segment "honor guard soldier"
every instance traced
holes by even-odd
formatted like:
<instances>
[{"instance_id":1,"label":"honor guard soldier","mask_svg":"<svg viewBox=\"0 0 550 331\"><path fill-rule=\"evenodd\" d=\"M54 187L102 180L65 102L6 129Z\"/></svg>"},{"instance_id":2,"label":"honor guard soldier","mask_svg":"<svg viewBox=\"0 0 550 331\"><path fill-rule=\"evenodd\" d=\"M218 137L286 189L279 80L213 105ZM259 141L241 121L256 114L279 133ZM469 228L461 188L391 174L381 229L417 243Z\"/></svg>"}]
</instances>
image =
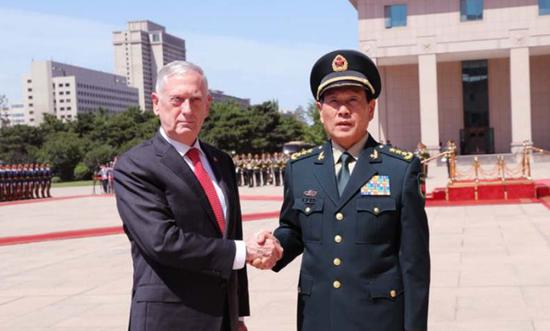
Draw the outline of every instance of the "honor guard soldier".
<instances>
[{"instance_id":1,"label":"honor guard soldier","mask_svg":"<svg viewBox=\"0 0 550 331\"><path fill-rule=\"evenodd\" d=\"M269 183L270 179L270 175L271 161L268 153L262 153L261 158L261 163L260 161L261 166L262 180L263 186L265 186Z\"/></svg>"},{"instance_id":2,"label":"honor guard soldier","mask_svg":"<svg viewBox=\"0 0 550 331\"><path fill-rule=\"evenodd\" d=\"M43 171L42 184L41 194L43 198L47 197L51 197L50 188L51 190L51 183L53 175L53 174L50 167L48 163L43 163L42 166Z\"/></svg>"},{"instance_id":3,"label":"honor guard soldier","mask_svg":"<svg viewBox=\"0 0 550 331\"><path fill-rule=\"evenodd\" d=\"M357 331L380 331L427 330L427 322L430 274L429 237L424 198L419 189L421 169L419 159L411 153L377 143L367 130L375 110L376 100L381 90L381 80L375 64L365 54L352 50L338 50L324 55L316 62L311 71L310 84L322 122L330 140L321 146L292 155L285 171L284 184L284 200L281 211L280 224L274 233L284 249L283 257L272 270L279 271L299 255L303 253L298 286L298 330L311 331L336 330Z\"/></svg>"},{"instance_id":4,"label":"honor guard soldier","mask_svg":"<svg viewBox=\"0 0 550 331\"><path fill-rule=\"evenodd\" d=\"M5 172L6 174L5 166L2 164L0 164L0 201L4 201L6 200L5 187L6 181Z\"/></svg>"},{"instance_id":5,"label":"honor guard soldier","mask_svg":"<svg viewBox=\"0 0 550 331\"><path fill-rule=\"evenodd\" d=\"M252 162L253 168L254 177L256 186L260 186L262 185L261 178L261 161L260 156L259 154L255 154Z\"/></svg>"},{"instance_id":6,"label":"honor guard soldier","mask_svg":"<svg viewBox=\"0 0 550 331\"><path fill-rule=\"evenodd\" d=\"M245 172L247 180L248 186L250 188L254 186L253 171L254 165L254 161L251 153L248 153L247 158L245 163L246 165L246 172Z\"/></svg>"},{"instance_id":7,"label":"honor guard soldier","mask_svg":"<svg viewBox=\"0 0 550 331\"><path fill-rule=\"evenodd\" d=\"M281 173L280 154L278 153L274 153L271 162L271 167L273 175L275 186L280 186L281 182Z\"/></svg>"}]
</instances>

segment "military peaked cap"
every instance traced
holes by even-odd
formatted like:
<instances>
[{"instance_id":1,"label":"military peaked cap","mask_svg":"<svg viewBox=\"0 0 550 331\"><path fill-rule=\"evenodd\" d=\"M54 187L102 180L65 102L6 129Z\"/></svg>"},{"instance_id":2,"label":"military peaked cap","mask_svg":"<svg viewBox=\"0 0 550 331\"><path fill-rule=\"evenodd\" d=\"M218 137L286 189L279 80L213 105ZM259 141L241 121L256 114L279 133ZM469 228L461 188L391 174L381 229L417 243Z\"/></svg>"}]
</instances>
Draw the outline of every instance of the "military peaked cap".
<instances>
[{"instance_id":1,"label":"military peaked cap","mask_svg":"<svg viewBox=\"0 0 550 331\"><path fill-rule=\"evenodd\" d=\"M367 56L359 51L351 50L336 50L322 56L314 65L311 71L310 78L310 85L312 93L317 101L319 100L324 92L331 88L345 86L359 86L365 88L369 94L375 99L379 96L381 89L381 82L379 73L377 68L373 61Z\"/></svg>"}]
</instances>

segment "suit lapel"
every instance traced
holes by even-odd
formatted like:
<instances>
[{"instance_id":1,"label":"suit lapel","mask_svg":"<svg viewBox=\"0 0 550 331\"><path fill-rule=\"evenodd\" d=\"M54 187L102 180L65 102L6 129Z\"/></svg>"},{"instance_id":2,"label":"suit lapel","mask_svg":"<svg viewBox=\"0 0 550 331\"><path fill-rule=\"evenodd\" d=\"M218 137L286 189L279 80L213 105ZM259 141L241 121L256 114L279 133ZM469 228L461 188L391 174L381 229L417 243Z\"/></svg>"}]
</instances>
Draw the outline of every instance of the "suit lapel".
<instances>
[{"instance_id":1,"label":"suit lapel","mask_svg":"<svg viewBox=\"0 0 550 331\"><path fill-rule=\"evenodd\" d=\"M327 195L332 201L335 205L338 204L339 198L335 174L334 169L334 163L331 144L328 140L323 146L323 151L319 154L314 162L315 169L314 173L318 181L323 188Z\"/></svg>"},{"instance_id":2,"label":"suit lapel","mask_svg":"<svg viewBox=\"0 0 550 331\"><path fill-rule=\"evenodd\" d=\"M161 163L165 165L169 169L188 186L190 194L194 195L204 209L208 216L210 222L219 232L219 227L216 221L216 219L207 197L200 183L191 169L179 153L159 134L157 134L154 140L158 156L161 158Z\"/></svg>"}]
</instances>

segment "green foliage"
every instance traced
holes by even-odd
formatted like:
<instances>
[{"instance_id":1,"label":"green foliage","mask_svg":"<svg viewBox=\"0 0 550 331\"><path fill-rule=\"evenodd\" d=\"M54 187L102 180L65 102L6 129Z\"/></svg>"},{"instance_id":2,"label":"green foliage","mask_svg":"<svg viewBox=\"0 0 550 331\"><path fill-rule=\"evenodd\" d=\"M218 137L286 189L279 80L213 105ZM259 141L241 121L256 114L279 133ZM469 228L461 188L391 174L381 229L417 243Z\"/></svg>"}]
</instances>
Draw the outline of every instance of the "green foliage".
<instances>
[{"instance_id":1,"label":"green foliage","mask_svg":"<svg viewBox=\"0 0 550 331\"><path fill-rule=\"evenodd\" d=\"M136 145L154 136L159 127L159 119L151 112L144 112L136 108L131 108L124 112L114 114L102 109L96 112L79 114L74 121L62 121L51 115L44 115L44 121L37 127L20 125L0 128L0 160L7 163L48 162L59 179L64 181L76 178L87 178L97 169L98 165L109 161ZM281 151L282 146L286 141L305 140L316 143L319 139L310 125L316 121L309 118L312 114L302 111L291 113L280 113L277 101L269 101L258 105L243 107L235 103L212 103L210 113L201 132L201 139L229 152L248 153Z\"/></svg>"},{"instance_id":2,"label":"green foliage","mask_svg":"<svg viewBox=\"0 0 550 331\"><path fill-rule=\"evenodd\" d=\"M106 163L112 160L116 154L115 149L111 146L107 144L98 143L94 143L89 145L89 147L86 152L83 159L83 163L88 169L92 170L97 170L98 166L102 164Z\"/></svg>"},{"instance_id":3,"label":"green foliage","mask_svg":"<svg viewBox=\"0 0 550 331\"><path fill-rule=\"evenodd\" d=\"M83 139L78 137L78 135L72 132L55 132L49 136L37 154L39 160L50 164L54 172L58 174L63 181L74 179L74 168L79 163L83 156Z\"/></svg>"},{"instance_id":4,"label":"green foliage","mask_svg":"<svg viewBox=\"0 0 550 331\"><path fill-rule=\"evenodd\" d=\"M320 114L315 102L310 102L304 116L307 120L311 124L306 127L304 131L304 141L318 145L323 143L327 138L323 125L320 120Z\"/></svg>"},{"instance_id":5,"label":"green foliage","mask_svg":"<svg viewBox=\"0 0 550 331\"><path fill-rule=\"evenodd\" d=\"M201 139L229 152L246 153L271 152L280 151L285 142L292 140L302 139L304 125L292 115L279 113L277 101L269 101L243 109L239 105L232 103L212 103L209 117L205 123L201 132Z\"/></svg>"},{"instance_id":6,"label":"green foliage","mask_svg":"<svg viewBox=\"0 0 550 331\"><path fill-rule=\"evenodd\" d=\"M23 125L18 125L11 127L5 127L0 129L0 160L9 163L25 163L33 161L35 159L34 155L37 147L42 145L43 141L43 136L40 130L34 127Z\"/></svg>"},{"instance_id":7,"label":"green foliage","mask_svg":"<svg viewBox=\"0 0 550 331\"><path fill-rule=\"evenodd\" d=\"M75 180L79 180L90 179L93 173L90 169L85 163L81 162L79 163L78 163L74 169L74 178Z\"/></svg>"}]
</instances>

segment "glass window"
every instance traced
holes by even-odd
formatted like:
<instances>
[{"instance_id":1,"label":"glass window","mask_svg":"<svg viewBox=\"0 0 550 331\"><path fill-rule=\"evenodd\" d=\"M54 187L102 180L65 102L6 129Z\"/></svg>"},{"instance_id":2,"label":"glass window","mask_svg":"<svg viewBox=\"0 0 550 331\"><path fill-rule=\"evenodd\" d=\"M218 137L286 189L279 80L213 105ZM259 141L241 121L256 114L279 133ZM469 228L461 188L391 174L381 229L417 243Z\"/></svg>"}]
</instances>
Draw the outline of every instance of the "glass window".
<instances>
[{"instance_id":1,"label":"glass window","mask_svg":"<svg viewBox=\"0 0 550 331\"><path fill-rule=\"evenodd\" d=\"M385 6L385 27L390 28L400 26L407 26L407 4L398 4L394 5Z\"/></svg>"},{"instance_id":2,"label":"glass window","mask_svg":"<svg viewBox=\"0 0 550 331\"><path fill-rule=\"evenodd\" d=\"M550 0L539 0L539 15L550 15Z\"/></svg>"},{"instance_id":3,"label":"glass window","mask_svg":"<svg viewBox=\"0 0 550 331\"><path fill-rule=\"evenodd\" d=\"M483 0L460 0L461 21L465 21L480 20L483 18Z\"/></svg>"}]
</instances>

